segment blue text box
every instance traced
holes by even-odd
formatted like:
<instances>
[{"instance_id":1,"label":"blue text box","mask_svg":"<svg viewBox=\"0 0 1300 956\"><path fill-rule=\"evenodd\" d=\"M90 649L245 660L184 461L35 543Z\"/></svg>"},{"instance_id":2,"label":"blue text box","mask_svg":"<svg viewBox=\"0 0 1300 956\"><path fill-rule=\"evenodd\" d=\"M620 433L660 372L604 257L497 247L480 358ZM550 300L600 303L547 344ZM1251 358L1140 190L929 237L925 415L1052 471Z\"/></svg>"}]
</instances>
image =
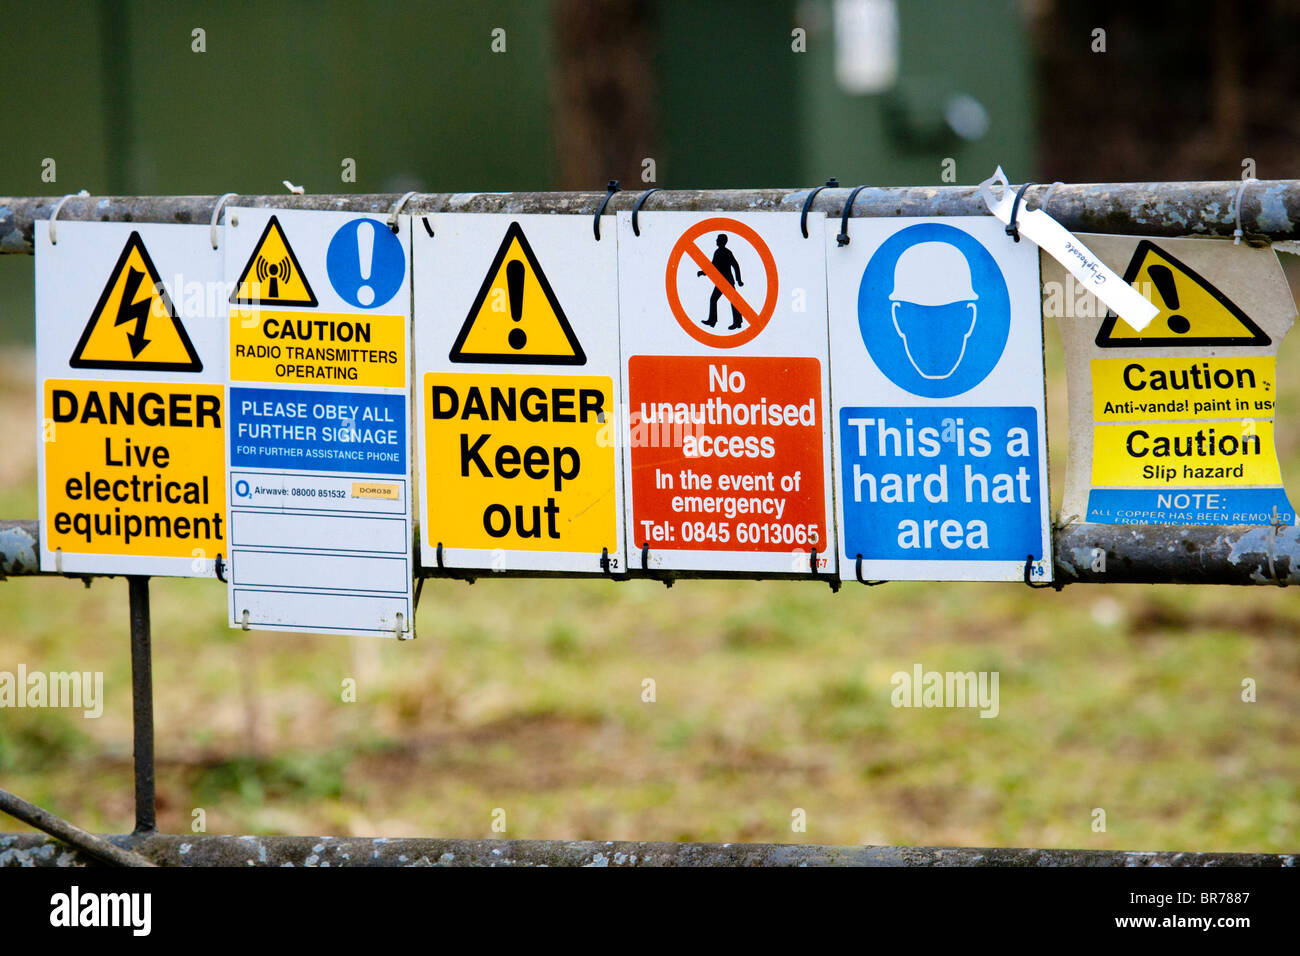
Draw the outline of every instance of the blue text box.
<instances>
[{"instance_id":1,"label":"blue text box","mask_svg":"<svg viewBox=\"0 0 1300 956\"><path fill-rule=\"evenodd\" d=\"M847 407L840 409L840 465L845 551L850 560L859 554L865 559L964 561L1042 559L1043 540L1038 417L1033 407Z\"/></svg>"},{"instance_id":2,"label":"blue text box","mask_svg":"<svg viewBox=\"0 0 1300 956\"><path fill-rule=\"evenodd\" d=\"M282 470L301 470L405 475L407 471L407 399L405 395L275 389L231 388L229 424L230 466Z\"/></svg>"}]
</instances>

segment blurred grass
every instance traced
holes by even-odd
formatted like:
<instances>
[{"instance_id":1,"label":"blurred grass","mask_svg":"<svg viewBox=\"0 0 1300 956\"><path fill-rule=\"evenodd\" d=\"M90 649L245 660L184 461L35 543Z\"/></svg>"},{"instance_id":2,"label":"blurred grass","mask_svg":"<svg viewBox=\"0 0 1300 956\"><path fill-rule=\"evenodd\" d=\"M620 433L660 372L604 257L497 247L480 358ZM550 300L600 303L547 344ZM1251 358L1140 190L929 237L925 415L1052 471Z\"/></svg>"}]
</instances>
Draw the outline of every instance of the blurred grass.
<instances>
[{"instance_id":1,"label":"blurred grass","mask_svg":"<svg viewBox=\"0 0 1300 956\"><path fill-rule=\"evenodd\" d=\"M222 585L210 581L156 580L152 583L160 827L188 833L194 808L204 808L209 832L490 837L493 809L506 810L507 837L1019 846L1292 852L1300 842L1300 599L1294 590L1117 586L1031 592L1014 585L847 585L838 595L811 583L701 582L487 581L425 583L415 643L233 631L225 626ZM131 829L130 685L125 582L13 578L0 587L0 669L104 670L106 702L99 721L68 711L0 710L0 783L95 831ZM0 514L36 514L31 352L0 353L0 412L7 452L0 461ZM894 709L889 675L918 663L931 670L999 670L1001 712L982 720L974 710ZM1285 474L1300 474L1300 376L1283 377L1278 430ZM1059 345L1049 322L1049 408L1054 468L1065 458L1065 399ZM1300 368L1300 335L1283 346L1282 368ZM1245 676L1258 682L1258 703L1240 701ZM791 832L792 809L807 811L807 832ZM1090 829L1096 807L1107 811L1107 832ZM342 702L342 683L356 680L357 702ZM645 678L655 680L656 701L642 702Z\"/></svg>"}]
</instances>

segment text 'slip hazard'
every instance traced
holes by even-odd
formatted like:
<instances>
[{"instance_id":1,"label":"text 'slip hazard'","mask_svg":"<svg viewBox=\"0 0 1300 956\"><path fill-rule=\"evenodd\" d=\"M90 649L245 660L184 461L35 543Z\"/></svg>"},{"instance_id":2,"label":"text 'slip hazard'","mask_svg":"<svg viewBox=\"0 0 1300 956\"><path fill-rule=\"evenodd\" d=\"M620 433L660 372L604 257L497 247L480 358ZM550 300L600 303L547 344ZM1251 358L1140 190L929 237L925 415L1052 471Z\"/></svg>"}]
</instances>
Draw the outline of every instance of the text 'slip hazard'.
<instances>
[{"instance_id":1,"label":"text 'slip hazard'","mask_svg":"<svg viewBox=\"0 0 1300 956\"><path fill-rule=\"evenodd\" d=\"M665 280L666 294L671 311L683 330L694 339L706 345L719 348L736 348L752 340L765 328L775 311L778 295L778 272L774 258L768 246L756 230L737 220L725 217L713 217L696 222L677 240L668 258ZM695 241L709 233L738 236L752 247L763 265L766 279L766 294L761 307L755 309L702 251ZM714 287L713 302L715 308L720 293L744 321L743 327L730 334L718 334L706 330L703 323L692 316L683 305L678 290L678 273L685 259L690 259L689 265L697 267ZM716 313L711 313L710 318L716 320Z\"/></svg>"}]
</instances>

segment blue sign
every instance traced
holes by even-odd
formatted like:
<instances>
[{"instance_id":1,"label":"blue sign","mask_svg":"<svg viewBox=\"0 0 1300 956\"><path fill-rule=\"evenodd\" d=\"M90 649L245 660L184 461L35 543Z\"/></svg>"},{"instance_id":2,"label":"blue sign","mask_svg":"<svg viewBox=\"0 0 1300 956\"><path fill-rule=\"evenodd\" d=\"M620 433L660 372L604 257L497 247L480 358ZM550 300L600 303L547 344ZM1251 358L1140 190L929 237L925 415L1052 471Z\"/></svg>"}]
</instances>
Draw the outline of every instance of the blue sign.
<instances>
[{"instance_id":1,"label":"blue sign","mask_svg":"<svg viewBox=\"0 0 1300 956\"><path fill-rule=\"evenodd\" d=\"M919 396L945 398L964 393L981 383L997 365L1006 346L1010 325L1010 302L1007 284L994 258L980 242L963 230L943 223L922 223L902 229L885 240L868 261L858 290L858 320L863 342L880 371L902 389Z\"/></svg>"},{"instance_id":2,"label":"blue sign","mask_svg":"<svg viewBox=\"0 0 1300 956\"><path fill-rule=\"evenodd\" d=\"M1092 489L1088 496L1087 521L1110 524L1162 524L1269 525L1275 520L1273 510L1277 509L1276 519L1287 526L1295 523L1295 513L1282 487L1258 487L1252 488L1121 489Z\"/></svg>"},{"instance_id":3,"label":"blue sign","mask_svg":"<svg viewBox=\"0 0 1300 956\"><path fill-rule=\"evenodd\" d=\"M231 466L292 471L325 471L370 474L406 475L407 441L406 434L407 408L405 395L250 388L231 388L228 430Z\"/></svg>"},{"instance_id":4,"label":"blue sign","mask_svg":"<svg viewBox=\"0 0 1300 956\"><path fill-rule=\"evenodd\" d=\"M386 225L373 219L364 218L351 221L340 228L331 239L326 256L327 273L332 286L340 297L355 307L371 309L378 308L391 300L401 286L405 273L405 255L400 240Z\"/></svg>"},{"instance_id":5,"label":"blue sign","mask_svg":"<svg viewBox=\"0 0 1300 956\"><path fill-rule=\"evenodd\" d=\"M1038 417L1033 407L845 407L840 410L840 456L845 552L848 558L953 561L1024 560L1043 557Z\"/></svg>"}]
</instances>

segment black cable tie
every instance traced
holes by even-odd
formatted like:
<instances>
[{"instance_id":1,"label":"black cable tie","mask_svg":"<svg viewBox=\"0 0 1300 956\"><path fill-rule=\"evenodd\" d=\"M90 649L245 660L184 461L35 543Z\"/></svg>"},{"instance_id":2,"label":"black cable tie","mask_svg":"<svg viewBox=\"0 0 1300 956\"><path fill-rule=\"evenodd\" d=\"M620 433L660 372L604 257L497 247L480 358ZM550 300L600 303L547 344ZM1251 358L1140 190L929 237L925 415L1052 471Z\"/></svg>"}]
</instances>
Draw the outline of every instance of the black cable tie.
<instances>
[{"instance_id":1,"label":"black cable tie","mask_svg":"<svg viewBox=\"0 0 1300 956\"><path fill-rule=\"evenodd\" d=\"M653 187L643 192L639 197L633 207L631 220L633 232L638 238L640 234L639 229L638 216L639 212L649 196L655 192L660 191L660 187Z\"/></svg>"},{"instance_id":2,"label":"black cable tie","mask_svg":"<svg viewBox=\"0 0 1300 956\"><path fill-rule=\"evenodd\" d=\"M225 573L226 566L221 553L218 553L215 559L214 566L214 571L218 580L224 583L228 583Z\"/></svg>"},{"instance_id":3,"label":"black cable tie","mask_svg":"<svg viewBox=\"0 0 1300 956\"><path fill-rule=\"evenodd\" d=\"M858 195L867 186L861 185L853 190L843 207L841 221L841 230L837 237L837 245L843 247L850 244L850 239L847 229L848 222L853 205Z\"/></svg>"},{"instance_id":4,"label":"black cable tie","mask_svg":"<svg viewBox=\"0 0 1300 956\"><path fill-rule=\"evenodd\" d=\"M1018 211L1024 195L1029 187L1038 184L1031 182L1027 182L1018 190L1014 199L1011 214L1010 221L1005 230L1006 234L1012 237L1017 244L1020 240L1020 236L1018 226Z\"/></svg>"},{"instance_id":5,"label":"black cable tie","mask_svg":"<svg viewBox=\"0 0 1300 956\"><path fill-rule=\"evenodd\" d=\"M641 567L643 571L648 571L649 550L650 550L648 542L644 542L641 548Z\"/></svg>"},{"instance_id":6,"label":"black cable tie","mask_svg":"<svg viewBox=\"0 0 1300 956\"><path fill-rule=\"evenodd\" d=\"M1024 568L1024 582L1029 588L1038 589L1053 588L1058 591L1062 590L1063 586L1063 582L1044 582L1036 583L1031 580L1030 576L1032 567L1035 559L1033 555L1029 553Z\"/></svg>"},{"instance_id":7,"label":"black cable tie","mask_svg":"<svg viewBox=\"0 0 1300 956\"><path fill-rule=\"evenodd\" d=\"M609 180L607 184L607 192L598 209L594 217L593 228L595 239L599 241L601 237L600 228L600 220L607 206L615 193L621 191L621 187L618 180Z\"/></svg>"},{"instance_id":8,"label":"black cable tie","mask_svg":"<svg viewBox=\"0 0 1300 956\"><path fill-rule=\"evenodd\" d=\"M603 547L600 562L600 567L603 573L609 576L612 576L610 568L610 561L608 547Z\"/></svg>"},{"instance_id":9,"label":"black cable tie","mask_svg":"<svg viewBox=\"0 0 1300 956\"><path fill-rule=\"evenodd\" d=\"M856 563L855 572L857 581L862 584L868 586L877 586L887 582L883 580L870 581L863 578L862 569L863 556L859 553L856 557Z\"/></svg>"},{"instance_id":10,"label":"black cable tie","mask_svg":"<svg viewBox=\"0 0 1300 956\"><path fill-rule=\"evenodd\" d=\"M808 233L806 223L807 217L813 202L818 193L823 189L828 188L838 188L840 184L836 178L832 177L826 181L824 185L814 188L809 194L802 208L801 221L801 231L804 238L808 238Z\"/></svg>"},{"instance_id":11,"label":"black cable tie","mask_svg":"<svg viewBox=\"0 0 1300 956\"><path fill-rule=\"evenodd\" d=\"M438 542L436 548L436 555L437 567L440 569L445 569L445 566L443 558L443 546L441 542Z\"/></svg>"}]
</instances>

